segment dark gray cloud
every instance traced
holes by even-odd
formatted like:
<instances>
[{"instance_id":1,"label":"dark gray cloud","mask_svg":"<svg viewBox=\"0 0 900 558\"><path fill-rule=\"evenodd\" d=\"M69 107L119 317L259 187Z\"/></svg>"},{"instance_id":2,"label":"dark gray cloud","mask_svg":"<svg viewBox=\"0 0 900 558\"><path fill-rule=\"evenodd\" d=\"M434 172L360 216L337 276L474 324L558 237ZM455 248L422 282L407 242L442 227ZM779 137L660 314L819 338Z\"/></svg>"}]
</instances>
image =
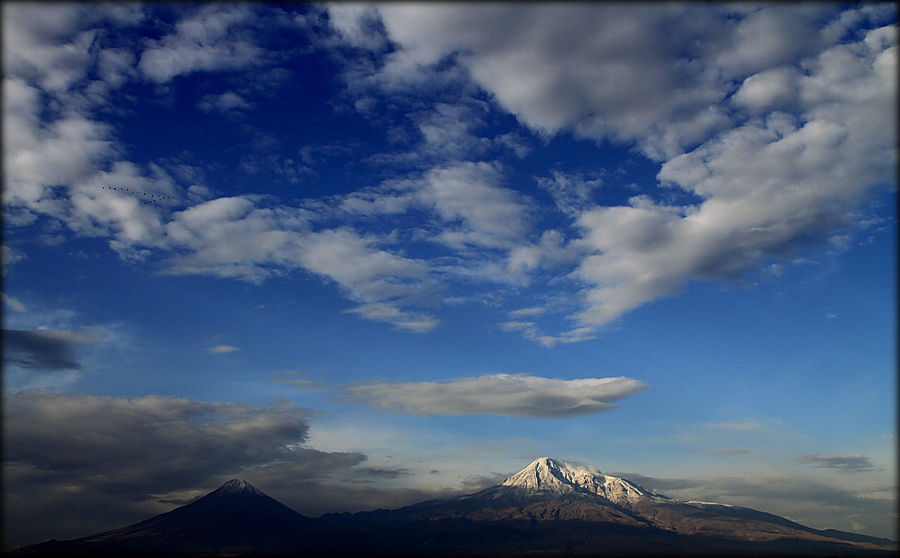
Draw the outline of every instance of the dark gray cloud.
<instances>
[{"instance_id":1,"label":"dark gray cloud","mask_svg":"<svg viewBox=\"0 0 900 558\"><path fill-rule=\"evenodd\" d=\"M359 453L329 453L302 446L308 435L307 412L288 403L262 407L234 403L208 402L153 396L129 399L88 395L67 395L28 391L6 395L4 402L4 532L10 535L5 544L21 544L45 539L85 535L169 510L174 502L182 502L235 476L261 482L263 489L279 487L290 493L298 478L307 484L324 481L333 472L360 464L367 457Z\"/></svg>"},{"instance_id":2,"label":"dark gray cloud","mask_svg":"<svg viewBox=\"0 0 900 558\"><path fill-rule=\"evenodd\" d=\"M862 472L874 470L874 467L868 457L859 454L851 455L829 455L804 454L797 456L796 461L800 463L809 464L819 468L827 468L842 472Z\"/></svg>"},{"instance_id":3,"label":"dark gray cloud","mask_svg":"<svg viewBox=\"0 0 900 558\"><path fill-rule=\"evenodd\" d=\"M401 467L365 467L357 469L361 476L388 479L394 479L410 475L411 471L407 468Z\"/></svg>"},{"instance_id":4,"label":"dark gray cloud","mask_svg":"<svg viewBox=\"0 0 900 558\"><path fill-rule=\"evenodd\" d=\"M623 377L562 380L524 375L496 374L454 379L447 382L419 382L362 384L346 387L344 392L353 400L393 412L421 415L454 415L489 414L519 417L567 417L598 413L616 408L611 402L631 396L643 390L646 384L637 380Z\"/></svg>"},{"instance_id":5,"label":"dark gray cloud","mask_svg":"<svg viewBox=\"0 0 900 558\"><path fill-rule=\"evenodd\" d=\"M31 369L56 371L61 370L80 370L81 366L75 354L78 347L94 343L99 340L99 334L90 330L83 330L79 332L60 330L13 330L3 329L4 362L8 364Z\"/></svg>"}]
</instances>

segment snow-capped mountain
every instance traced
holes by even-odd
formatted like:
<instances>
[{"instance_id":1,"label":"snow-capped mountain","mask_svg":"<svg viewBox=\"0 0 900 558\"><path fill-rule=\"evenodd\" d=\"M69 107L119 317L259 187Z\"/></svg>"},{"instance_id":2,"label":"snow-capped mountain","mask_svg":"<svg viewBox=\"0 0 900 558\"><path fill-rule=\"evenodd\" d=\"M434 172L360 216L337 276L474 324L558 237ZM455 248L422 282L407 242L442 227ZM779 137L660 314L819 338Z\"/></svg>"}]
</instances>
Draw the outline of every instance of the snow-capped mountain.
<instances>
[{"instance_id":1,"label":"snow-capped mountain","mask_svg":"<svg viewBox=\"0 0 900 558\"><path fill-rule=\"evenodd\" d=\"M831 556L862 553L873 556L894 555L896 542L842 531L813 529L772 514L738 506L695 501L682 502L655 493L625 479L602 473L595 468L542 456L500 484L473 494L422 502L394 510L378 510L353 514L327 514L317 519L306 518L242 480L230 480L206 496L171 511L128 526L82 538L65 541L50 541L18 550L19 555L44 556L209 555L404 556L506 555L511 556L601 555L606 554L635 556L701 553L706 556L728 554Z\"/></svg>"},{"instance_id":2,"label":"snow-capped mountain","mask_svg":"<svg viewBox=\"0 0 900 558\"><path fill-rule=\"evenodd\" d=\"M535 460L524 469L506 479L500 486L519 488L527 494L568 494L586 492L600 496L620 505L630 506L639 502L647 500L665 501L671 499L655 493L625 479L603 474L594 467L574 464L548 457L542 457Z\"/></svg>"},{"instance_id":3,"label":"snow-capped mountain","mask_svg":"<svg viewBox=\"0 0 900 558\"><path fill-rule=\"evenodd\" d=\"M216 493L227 494L242 493L260 496L266 496L264 493L246 481L237 479L232 479L225 483L214 492Z\"/></svg>"}]
</instances>

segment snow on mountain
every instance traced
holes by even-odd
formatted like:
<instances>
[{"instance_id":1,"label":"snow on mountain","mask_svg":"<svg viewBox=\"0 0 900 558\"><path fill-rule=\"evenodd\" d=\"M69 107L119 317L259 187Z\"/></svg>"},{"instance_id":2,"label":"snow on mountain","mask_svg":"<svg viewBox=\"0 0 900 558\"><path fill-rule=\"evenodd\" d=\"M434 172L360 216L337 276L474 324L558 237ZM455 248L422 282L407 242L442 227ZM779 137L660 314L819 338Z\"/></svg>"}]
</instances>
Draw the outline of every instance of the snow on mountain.
<instances>
[{"instance_id":1,"label":"snow on mountain","mask_svg":"<svg viewBox=\"0 0 900 558\"><path fill-rule=\"evenodd\" d=\"M218 488L215 492L220 493L247 493L262 496L266 496L263 492L259 490L246 481L237 479L231 479Z\"/></svg>"},{"instance_id":2,"label":"snow on mountain","mask_svg":"<svg viewBox=\"0 0 900 558\"><path fill-rule=\"evenodd\" d=\"M603 474L594 467L578 465L547 457L542 457L535 460L524 469L505 480L501 486L516 487L530 494L566 494L587 492L598 495L618 504L630 505L645 500L670 500L669 498L656 494L625 479Z\"/></svg>"}]
</instances>

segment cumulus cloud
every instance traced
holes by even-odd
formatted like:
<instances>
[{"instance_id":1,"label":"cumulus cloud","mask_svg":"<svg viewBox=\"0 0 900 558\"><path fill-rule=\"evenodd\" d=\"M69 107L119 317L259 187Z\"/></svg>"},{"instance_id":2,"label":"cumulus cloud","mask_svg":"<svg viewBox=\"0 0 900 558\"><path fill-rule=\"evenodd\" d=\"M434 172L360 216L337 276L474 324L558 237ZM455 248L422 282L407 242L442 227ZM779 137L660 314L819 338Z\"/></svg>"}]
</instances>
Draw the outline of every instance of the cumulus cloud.
<instances>
[{"instance_id":1,"label":"cumulus cloud","mask_svg":"<svg viewBox=\"0 0 900 558\"><path fill-rule=\"evenodd\" d=\"M99 340L99 332L84 327L81 331L51 330L47 329L29 330L3 330L4 360L7 364L18 366L29 369L53 371L64 370L81 370L81 365L76 357L76 348L95 343Z\"/></svg>"},{"instance_id":2,"label":"cumulus cloud","mask_svg":"<svg viewBox=\"0 0 900 558\"><path fill-rule=\"evenodd\" d=\"M611 402L629 397L643 390L645 386L641 381L623 377L564 380L524 375L496 374L456 379L445 382L417 382L361 384L345 387L344 392L352 400L392 412L419 415L454 415L487 414L521 417L567 417L598 413L616 408Z\"/></svg>"},{"instance_id":3,"label":"cumulus cloud","mask_svg":"<svg viewBox=\"0 0 900 558\"><path fill-rule=\"evenodd\" d=\"M709 10L670 7L662 10L652 6L622 7L613 5L579 6L460 6L385 5L378 8L390 37L403 48L388 59L383 72L385 79L409 79L408 73L452 54L480 86L494 94L501 105L533 128L549 135L566 129L591 137L611 136L626 141L657 135L656 123L679 122L693 126L697 135L718 124L715 120L701 124L693 114L724 96L725 91L700 69L680 61L674 42L690 55L695 38L719 23ZM532 33L539 26L542 33Z\"/></svg>"},{"instance_id":4,"label":"cumulus cloud","mask_svg":"<svg viewBox=\"0 0 900 558\"><path fill-rule=\"evenodd\" d=\"M17 511L4 528L20 541L36 542L41 537L81 536L171 509L171 503L161 505L159 500L171 500L184 493L210 490L235 475L253 481L275 478L301 480L310 485L327 479L330 473L362 463L366 457L358 453L329 453L302 446L308 435L308 413L285 402L268 407L219 402L203 402L166 397L148 396L131 399L85 395L70 395L25 391L7 395L4 402L4 504ZM43 520L40 525L30 524L27 519L39 513ZM278 484L260 484L277 496Z\"/></svg>"},{"instance_id":5,"label":"cumulus cloud","mask_svg":"<svg viewBox=\"0 0 900 558\"><path fill-rule=\"evenodd\" d=\"M594 338L599 329L642 305L680 292L693 280L730 281L759 270L856 225L857 209L874 189L894 182L896 165L896 11L889 7L693 5L401 5L326 7L334 36L315 38L330 48L337 38L372 55L346 73L347 90L361 102L368 94L402 90L415 107L405 119L421 140L411 160L419 168L378 186L344 195L326 216L337 220L320 229L308 210L249 196L212 198L207 187L176 168L128 161L114 129L94 109L108 105L110 92L141 76L161 86L193 72L246 70L269 63L255 26L272 11L248 6L204 6L182 10L161 37L129 45L112 42L110 29L132 27L149 14L146 8L4 5L4 219L25 226L42 217L54 219L79 236L104 237L122 258L140 261L158 253L168 273L213 275L257 282L301 269L333 282L356 305L348 312L413 332L431 331L440 320L415 306L436 293L436 277L517 287L528 284L551 267L567 266L565 278L579 282L580 307L566 331L544 335L538 326L516 330L546 346ZM606 175L552 170L536 179L566 220L545 228L535 201L509 184L511 172L482 158L503 144L521 156L527 148L518 130L496 130L494 108L502 108L538 135L564 134L633 148L661 164L657 182L622 205L598 206ZM243 110L249 104L239 93L227 91L202 98L199 110ZM411 238L441 245L439 258L408 257L396 244ZM423 84L441 73L451 85L428 103L420 103ZM386 217L407 213L420 219L417 227L397 228ZM158 196L150 204L134 192Z\"/></svg>"},{"instance_id":6,"label":"cumulus cloud","mask_svg":"<svg viewBox=\"0 0 900 558\"><path fill-rule=\"evenodd\" d=\"M702 200L694 205L669 206L642 195L621 207L597 207L590 194L600 184L559 175L539 180L563 211L573 216L584 235L577 244L587 251L575 274L587 285L583 310L573 316L579 327L599 327L642 305L680 291L690 279L731 280L767 264L767 260L783 258L851 224L856 209L873 187L891 182L895 169L896 29L870 10L839 11L836 6L579 6L422 6L401 4L378 6L387 33L400 48L385 60L380 81L407 81L428 75L422 68L451 58L506 109L537 132L551 135L568 131L584 137L634 146L663 165L658 177L662 185L677 188ZM844 43L850 25L867 22L871 30Z\"/></svg>"},{"instance_id":7,"label":"cumulus cloud","mask_svg":"<svg viewBox=\"0 0 900 558\"><path fill-rule=\"evenodd\" d=\"M863 455L858 454L850 455L829 455L803 454L796 457L797 462L811 465L815 467L831 469L840 472L850 473L872 471L874 467L869 458Z\"/></svg>"},{"instance_id":8,"label":"cumulus cloud","mask_svg":"<svg viewBox=\"0 0 900 558\"><path fill-rule=\"evenodd\" d=\"M151 40L141 55L138 67L144 76L158 83L166 82L178 76L200 71L234 70L257 64L263 57L265 51L239 31L240 26L253 18L253 11L251 7L236 5L207 5L177 23L174 31L158 40Z\"/></svg>"}]
</instances>

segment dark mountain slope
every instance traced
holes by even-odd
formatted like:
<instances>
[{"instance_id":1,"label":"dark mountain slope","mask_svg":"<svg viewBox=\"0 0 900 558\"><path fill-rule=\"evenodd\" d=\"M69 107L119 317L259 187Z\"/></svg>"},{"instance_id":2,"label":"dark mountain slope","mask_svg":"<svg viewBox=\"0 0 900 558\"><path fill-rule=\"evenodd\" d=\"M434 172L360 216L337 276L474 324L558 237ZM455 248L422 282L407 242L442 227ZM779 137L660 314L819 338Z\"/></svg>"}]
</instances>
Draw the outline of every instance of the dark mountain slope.
<instances>
[{"instance_id":1,"label":"dark mountain slope","mask_svg":"<svg viewBox=\"0 0 900 558\"><path fill-rule=\"evenodd\" d=\"M243 481L231 481L197 501L139 523L81 539L48 542L23 549L19 553L67 555L165 555L222 556L251 555L330 556L649 556L791 555L816 556L895 555L895 542L835 530L819 531L772 514L741 507L701 502L683 502L655 493L625 479L603 474L594 469L543 457L499 485L465 496L427 501L393 510L331 514L313 520L298 514Z\"/></svg>"},{"instance_id":2,"label":"dark mountain slope","mask_svg":"<svg viewBox=\"0 0 900 558\"><path fill-rule=\"evenodd\" d=\"M244 481L231 480L216 490L191 503L135 524L71 541L52 541L24 549L30 552L47 552L87 554L121 554L132 555L170 553L184 554L261 553L278 553L296 550L298 546L298 535L309 530L314 522L263 493Z\"/></svg>"}]
</instances>

